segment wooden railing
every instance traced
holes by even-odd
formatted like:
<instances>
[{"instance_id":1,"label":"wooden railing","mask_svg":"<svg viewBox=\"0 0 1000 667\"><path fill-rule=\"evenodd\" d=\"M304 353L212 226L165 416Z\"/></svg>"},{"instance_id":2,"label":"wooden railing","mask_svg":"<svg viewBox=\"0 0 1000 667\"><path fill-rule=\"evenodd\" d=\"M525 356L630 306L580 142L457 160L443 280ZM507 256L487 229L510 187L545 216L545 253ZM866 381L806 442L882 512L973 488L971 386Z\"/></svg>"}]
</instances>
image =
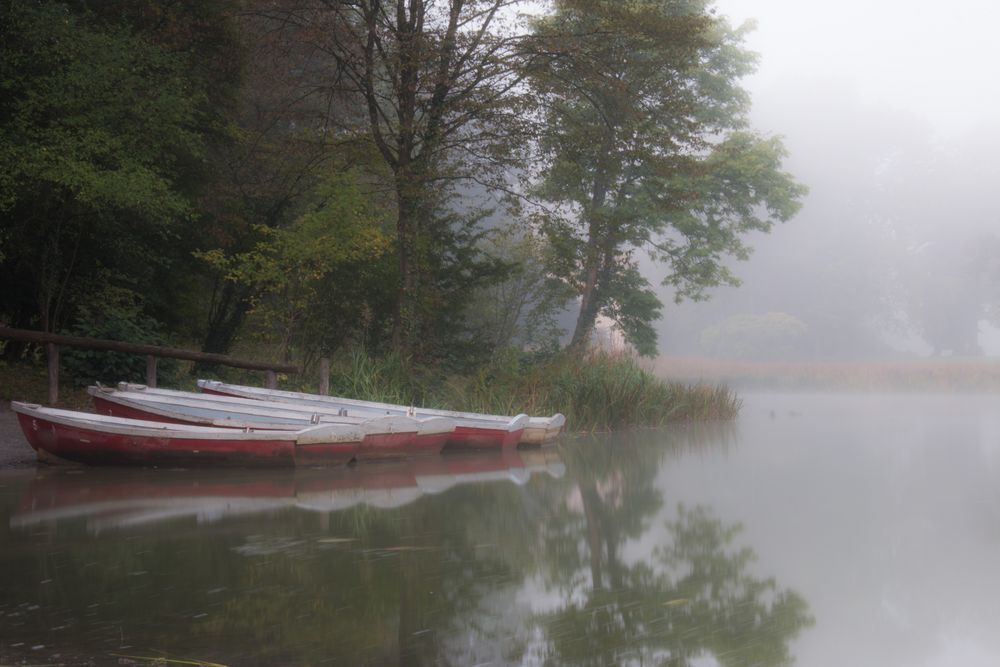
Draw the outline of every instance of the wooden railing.
<instances>
[{"instance_id":1,"label":"wooden railing","mask_svg":"<svg viewBox=\"0 0 1000 667\"><path fill-rule=\"evenodd\" d=\"M209 353L145 344L139 344L49 333L45 332L4 327L0 326L0 339L46 344L48 363L48 399L50 404L58 403L59 347L72 347L81 349L102 350L146 356L146 385L156 388L157 358L170 358L214 364L266 372L266 387L274 389L277 385L277 373L298 373L301 369L295 365L237 359L226 355Z\"/></svg>"}]
</instances>

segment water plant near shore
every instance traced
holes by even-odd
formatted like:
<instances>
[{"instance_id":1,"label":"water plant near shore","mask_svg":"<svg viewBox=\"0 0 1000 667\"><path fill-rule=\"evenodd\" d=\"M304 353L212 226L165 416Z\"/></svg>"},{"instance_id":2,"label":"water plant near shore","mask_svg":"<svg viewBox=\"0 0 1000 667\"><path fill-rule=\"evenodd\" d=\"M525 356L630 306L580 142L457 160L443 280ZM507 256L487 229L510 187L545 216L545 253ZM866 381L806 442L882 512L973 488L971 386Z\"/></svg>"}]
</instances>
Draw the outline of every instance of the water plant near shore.
<instances>
[{"instance_id":1,"label":"water plant near shore","mask_svg":"<svg viewBox=\"0 0 1000 667\"><path fill-rule=\"evenodd\" d=\"M581 356L567 353L540 360L532 360L513 353L495 359L493 363L463 375L437 376L429 369L408 370L398 358L391 356L375 358L354 351L336 364L331 379L331 392L362 399L493 414L515 414L521 412L539 415L564 413L572 431L601 431L635 427L657 427L669 422L732 419L738 414L742 401L731 391L723 386L690 385L662 380L644 368L631 356L597 352Z\"/></svg>"}]
</instances>

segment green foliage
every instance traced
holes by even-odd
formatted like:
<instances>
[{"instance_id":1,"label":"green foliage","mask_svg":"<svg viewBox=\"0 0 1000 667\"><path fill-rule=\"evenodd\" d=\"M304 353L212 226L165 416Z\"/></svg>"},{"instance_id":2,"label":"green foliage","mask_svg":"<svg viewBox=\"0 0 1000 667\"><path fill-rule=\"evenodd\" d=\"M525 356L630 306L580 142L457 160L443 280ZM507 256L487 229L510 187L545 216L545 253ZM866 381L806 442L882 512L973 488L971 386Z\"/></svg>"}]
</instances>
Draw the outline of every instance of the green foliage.
<instances>
[{"instance_id":1,"label":"green foliage","mask_svg":"<svg viewBox=\"0 0 1000 667\"><path fill-rule=\"evenodd\" d=\"M657 335L652 325L660 316L662 305L658 298L638 269L635 265L622 263L618 272L608 276L600 293L605 302L603 313L607 315L624 334L626 338L639 354L645 356L655 356L657 349Z\"/></svg>"},{"instance_id":2,"label":"green foliage","mask_svg":"<svg viewBox=\"0 0 1000 667\"><path fill-rule=\"evenodd\" d=\"M263 340L277 345L287 359L295 349L311 354L330 353L351 338L362 339L377 317L385 317L386 266L390 248L390 239L381 229L369 199L362 194L352 173L339 173L331 176L317 187L305 212L287 227L255 226L256 245L248 251L229 256L220 248L198 252L197 256L230 283L246 287L252 296L250 314Z\"/></svg>"},{"instance_id":3,"label":"green foliage","mask_svg":"<svg viewBox=\"0 0 1000 667\"><path fill-rule=\"evenodd\" d=\"M211 117L203 90L188 77L190 64L181 50L167 50L117 17L102 18L76 5L52 1L4 4L0 10L5 36L0 45L0 227L5 230L0 279L7 288L0 295L0 311L16 324L55 330L73 319L73 304L88 298L92 277L112 267L127 277L130 284L143 292L161 289L175 246L176 224L190 215L192 182L204 153L204 140Z\"/></svg>"},{"instance_id":4,"label":"green foliage","mask_svg":"<svg viewBox=\"0 0 1000 667\"><path fill-rule=\"evenodd\" d=\"M642 368L631 357L594 353L581 360L576 355L562 356L533 370L531 383L527 387L520 383L512 387L513 395L530 390L529 396L537 396L538 405L533 409L542 414L562 412L575 430L610 430L633 427L656 427L672 421L731 419L738 414L741 403L728 389L696 385L688 386L661 380Z\"/></svg>"},{"instance_id":5,"label":"green foliage","mask_svg":"<svg viewBox=\"0 0 1000 667\"><path fill-rule=\"evenodd\" d=\"M768 231L775 221L785 221L793 215L805 190L780 168L784 152L779 139L760 137L746 130L748 99L738 80L752 70L754 57L742 48L744 29L733 30L704 0L658 0L634 4L599 0L561 0L552 14L536 21L537 56L530 71L535 85L546 97L545 131L540 142L546 164L535 193L557 206L539 218L556 254L549 269L580 295L581 307L573 342L585 344L599 315L613 319L640 352L651 355L656 349L651 323L659 316L660 304L638 271L634 252L644 248L669 267L665 283L673 287L677 298L703 299L711 287L738 282L722 261L728 254L744 260L750 251L741 238L750 231Z\"/></svg>"},{"instance_id":6,"label":"green foliage","mask_svg":"<svg viewBox=\"0 0 1000 667\"><path fill-rule=\"evenodd\" d=\"M338 83L361 113L345 114L346 125L358 136L364 136L378 152L395 204L396 306L392 336L394 345L402 354L453 364L464 333L461 315L471 290L503 276L503 268L483 258L478 248L480 213L475 205L452 206L460 183L472 183L497 191L509 189L507 169L521 166L516 156L526 148L524 108L534 102L529 90L520 84L523 75L515 63L521 57L520 40L511 37L504 23L509 0L477 0L444 3L422 0L401 3L361 0L349 3L331 3L308 18L309 27L323 35L322 49L336 59Z\"/></svg>"},{"instance_id":7,"label":"green foliage","mask_svg":"<svg viewBox=\"0 0 1000 667\"><path fill-rule=\"evenodd\" d=\"M67 333L78 336L99 339L159 345L167 345L161 324L143 313L140 299L134 294L124 290L109 288L95 301L78 306L76 322ZM66 347L60 354L61 369L73 383L79 386L87 386L99 382L112 385L121 381L146 382L146 356L96 350L89 350ZM157 381L170 385L176 384L178 375L178 364L174 359L157 359Z\"/></svg>"},{"instance_id":8,"label":"green foliage","mask_svg":"<svg viewBox=\"0 0 1000 667\"><path fill-rule=\"evenodd\" d=\"M553 278L546 268L548 249L545 239L531 232L524 232L512 226L495 230L483 241L483 252L509 267L505 278L482 287L475 292L464 314L474 341L490 357L501 355L511 347L542 352L552 352L557 349L562 331L556 319L563 305L573 294L565 284Z\"/></svg>"},{"instance_id":9,"label":"green foliage","mask_svg":"<svg viewBox=\"0 0 1000 667\"><path fill-rule=\"evenodd\" d=\"M406 405L414 405L422 402L425 387L433 386L433 382L424 383L426 373L417 373L395 353L391 352L381 357L373 357L363 349L355 349L331 369L331 393L364 400Z\"/></svg>"},{"instance_id":10,"label":"green foliage","mask_svg":"<svg viewBox=\"0 0 1000 667\"><path fill-rule=\"evenodd\" d=\"M201 152L201 140L194 129L196 101L185 95L177 59L131 34L127 28L101 25L94 18L56 2L37 3L12 3L7 17L16 37L5 42L3 85L3 161L5 178L0 196L6 210L25 197L24 191L46 190L91 213L124 211L162 222L185 212L186 204L171 187L169 168L185 155Z\"/></svg>"},{"instance_id":11,"label":"green foliage","mask_svg":"<svg viewBox=\"0 0 1000 667\"><path fill-rule=\"evenodd\" d=\"M477 297L497 285L516 278L519 266L501 253L490 252L489 241L492 235L481 223L491 212L470 204L470 208L459 211L452 194L445 194L433 216L434 222L426 227L424 239L417 243L413 255L420 267L419 290L410 294L404 316L413 318L406 328L410 337L405 345L405 355L416 362L459 370L482 363L489 358L492 350L489 340L493 332L487 332L473 314Z\"/></svg>"}]
</instances>

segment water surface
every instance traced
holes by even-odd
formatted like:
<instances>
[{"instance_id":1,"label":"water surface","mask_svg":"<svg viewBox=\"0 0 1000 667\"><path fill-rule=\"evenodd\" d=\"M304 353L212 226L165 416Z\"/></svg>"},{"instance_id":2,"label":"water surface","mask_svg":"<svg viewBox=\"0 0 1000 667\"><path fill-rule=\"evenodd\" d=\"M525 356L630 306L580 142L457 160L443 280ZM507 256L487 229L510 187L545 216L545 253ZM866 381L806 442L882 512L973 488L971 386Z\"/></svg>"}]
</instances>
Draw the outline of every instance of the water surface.
<instances>
[{"instance_id":1,"label":"water surface","mask_svg":"<svg viewBox=\"0 0 1000 667\"><path fill-rule=\"evenodd\" d=\"M10 471L0 477L0 663L147 664L156 657L237 665L359 664L690 665L1000 665L1000 485L1000 415L995 397L754 395L736 423L564 440L559 447L504 456L453 456L325 471L58 470Z\"/></svg>"}]
</instances>

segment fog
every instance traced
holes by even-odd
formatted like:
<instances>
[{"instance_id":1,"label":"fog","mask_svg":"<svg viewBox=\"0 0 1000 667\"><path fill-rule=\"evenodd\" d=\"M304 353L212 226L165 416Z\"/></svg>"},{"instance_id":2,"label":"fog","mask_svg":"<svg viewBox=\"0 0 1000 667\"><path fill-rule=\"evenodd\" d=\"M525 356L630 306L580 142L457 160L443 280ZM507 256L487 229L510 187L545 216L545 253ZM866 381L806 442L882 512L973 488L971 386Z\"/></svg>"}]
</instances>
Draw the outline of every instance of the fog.
<instances>
[{"instance_id":1,"label":"fog","mask_svg":"<svg viewBox=\"0 0 1000 667\"><path fill-rule=\"evenodd\" d=\"M699 355L762 360L849 360L1000 356L1000 191L994 157L1000 149L1000 121L996 114L1000 82L993 69L1000 60L1000 42L993 33L1000 18L1000 6L981 0L944 5L923 0L848 0L838 3L796 0L719 0L716 8L735 25L754 19L758 25L746 44L760 55L758 73L744 82L753 97L752 125L762 133L783 135L789 154L785 167L811 189L797 218L751 240L756 250L749 261L732 264L743 286L716 290L708 302L674 305L669 293L659 329L661 352L668 355Z\"/></svg>"}]
</instances>

